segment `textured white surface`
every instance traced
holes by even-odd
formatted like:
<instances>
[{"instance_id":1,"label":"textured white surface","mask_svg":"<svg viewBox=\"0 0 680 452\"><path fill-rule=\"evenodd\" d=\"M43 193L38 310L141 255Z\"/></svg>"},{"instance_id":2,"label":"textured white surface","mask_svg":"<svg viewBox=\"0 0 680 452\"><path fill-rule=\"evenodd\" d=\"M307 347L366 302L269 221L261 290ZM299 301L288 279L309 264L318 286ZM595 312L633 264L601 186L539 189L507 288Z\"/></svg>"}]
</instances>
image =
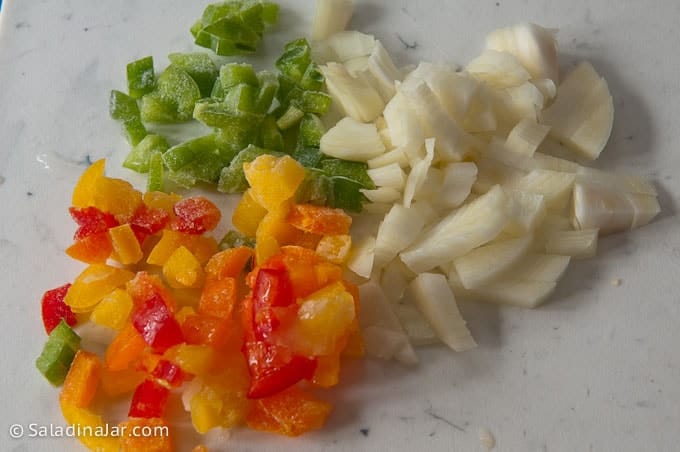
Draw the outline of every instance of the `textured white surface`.
<instances>
[{"instance_id":1,"label":"textured white surface","mask_svg":"<svg viewBox=\"0 0 680 452\"><path fill-rule=\"evenodd\" d=\"M675 0L578 0L562 2L543 0L381 0L359 0L351 26L376 34L401 65L426 60L464 63L480 51L487 31L521 20L558 28L563 66L588 58L608 81L617 108L613 136L598 165L629 170L651 177L658 183L663 212L654 223L636 232L602 239L597 258L573 264L549 304L534 312L465 303L461 308L480 348L457 356L443 347L422 349L417 369L375 361L349 365L341 379L349 383L331 392L337 407L325 430L293 441L246 431L235 432L224 450L331 451L483 450L478 437L479 428L488 429L496 439L498 451L675 451L680 449L680 296L676 285L680 271L680 226L676 213L680 187L680 100L679 3ZM11 439L7 431L12 423L62 424L56 393L33 368L45 338L38 307L42 292L72 279L83 266L63 256L74 229L67 212L71 189L88 158L108 157L110 174L132 176L118 167L127 149L116 124L107 117L108 90L124 87L125 63L152 53L158 69L164 67L166 53L193 49L188 28L208 1L154 0L97 1L85 0L6 0L0 15L0 252L2 308L0 451L81 450L75 439ZM281 24L264 39L263 53L275 57L284 41L310 29L313 1L282 0ZM621 279L619 288L609 282Z\"/></svg>"}]
</instances>

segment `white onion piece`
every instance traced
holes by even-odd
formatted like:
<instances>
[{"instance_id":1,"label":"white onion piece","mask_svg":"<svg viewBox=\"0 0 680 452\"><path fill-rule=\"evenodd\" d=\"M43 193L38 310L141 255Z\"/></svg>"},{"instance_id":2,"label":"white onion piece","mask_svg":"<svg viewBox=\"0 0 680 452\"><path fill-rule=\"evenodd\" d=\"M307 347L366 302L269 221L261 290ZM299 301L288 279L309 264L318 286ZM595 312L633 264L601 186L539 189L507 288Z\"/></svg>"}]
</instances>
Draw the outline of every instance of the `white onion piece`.
<instances>
[{"instance_id":1,"label":"white onion piece","mask_svg":"<svg viewBox=\"0 0 680 452\"><path fill-rule=\"evenodd\" d=\"M350 117L346 117L341 120L321 137L320 144L320 149L324 154L341 159L364 162L383 154L385 149L376 127L374 123L362 123Z\"/></svg>"},{"instance_id":2,"label":"white onion piece","mask_svg":"<svg viewBox=\"0 0 680 452\"><path fill-rule=\"evenodd\" d=\"M353 13L353 4L352 0L317 0L316 11L313 22L311 36L313 40L318 40L326 38L345 29L351 18Z\"/></svg>"}]
</instances>

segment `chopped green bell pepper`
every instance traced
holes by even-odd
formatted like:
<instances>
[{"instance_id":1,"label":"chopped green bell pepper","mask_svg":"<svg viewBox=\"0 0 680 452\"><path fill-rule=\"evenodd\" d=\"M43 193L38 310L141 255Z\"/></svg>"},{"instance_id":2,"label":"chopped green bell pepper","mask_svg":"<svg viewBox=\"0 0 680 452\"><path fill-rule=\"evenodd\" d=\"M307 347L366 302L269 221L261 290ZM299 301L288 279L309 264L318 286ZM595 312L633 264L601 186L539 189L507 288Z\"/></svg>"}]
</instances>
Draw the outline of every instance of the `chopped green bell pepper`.
<instances>
[{"instance_id":1,"label":"chopped green bell pepper","mask_svg":"<svg viewBox=\"0 0 680 452\"><path fill-rule=\"evenodd\" d=\"M148 167L147 191L164 191L164 165L162 157L162 152L157 149L153 149L149 157Z\"/></svg>"},{"instance_id":2,"label":"chopped green bell pepper","mask_svg":"<svg viewBox=\"0 0 680 452\"><path fill-rule=\"evenodd\" d=\"M171 64L158 78L156 90L143 96L141 114L143 120L151 122L183 122L192 118L195 103L201 98L201 91L192 77L181 67Z\"/></svg>"},{"instance_id":3,"label":"chopped green bell pepper","mask_svg":"<svg viewBox=\"0 0 680 452\"><path fill-rule=\"evenodd\" d=\"M110 116L121 123L126 138L133 146L138 144L146 135L147 131L141 120L139 108L135 99L117 90L112 90L110 94L109 103L109 108Z\"/></svg>"},{"instance_id":4,"label":"chopped green bell pepper","mask_svg":"<svg viewBox=\"0 0 680 452\"><path fill-rule=\"evenodd\" d=\"M157 151L162 153L169 149L169 145L164 137L153 134L149 134L144 137L130 152L123 163L123 166L134 171L141 173L147 173L149 170L149 160L153 152Z\"/></svg>"},{"instance_id":5,"label":"chopped green bell pepper","mask_svg":"<svg viewBox=\"0 0 680 452\"><path fill-rule=\"evenodd\" d=\"M36 359L36 366L39 370L52 385L59 386L63 383L76 353L80 347L81 338L70 328L66 322L62 319L60 323L53 329L48 338L39 357Z\"/></svg>"},{"instance_id":6,"label":"chopped green bell pepper","mask_svg":"<svg viewBox=\"0 0 680 452\"><path fill-rule=\"evenodd\" d=\"M254 248L255 244L255 241L245 236L239 232L234 230L230 230L225 234L221 240L218 245L219 249L222 250L244 246Z\"/></svg>"},{"instance_id":7,"label":"chopped green bell pepper","mask_svg":"<svg viewBox=\"0 0 680 452\"><path fill-rule=\"evenodd\" d=\"M254 86L259 86L259 81L252 65L245 63L227 63L220 68L219 77L222 89L226 91L234 86L241 84L248 84Z\"/></svg>"},{"instance_id":8,"label":"chopped green bell pepper","mask_svg":"<svg viewBox=\"0 0 680 452\"><path fill-rule=\"evenodd\" d=\"M305 72L312 61L311 54L311 47L305 38L301 38L285 44L284 52L277 60L275 64L281 73L292 80L297 83L301 81Z\"/></svg>"},{"instance_id":9,"label":"chopped green bell pepper","mask_svg":"<svg viewBox=\"0 0 680 452\"><path fill-rule=\"evenodd\" d=\"M358 183L365 189L374 189L376 188L372 180L367 173L368 165L363 162L359 162L349 161L332 158L321 160L319 167L323 171L329 176L338 176L346 178Z\"/></svg>"},{"instance_id":10,"label":"chopped green bell pepper","mask_svg":"<svg viewBox=\"0 0 680 452\"><path fill-rule=\"evenodd\" d=\"M126 68L127 76L128 91L130 96L137 99L150 92L155 88L156 83L152 57L150 56L129 63Z\"/></svg>"},{"instance_id":11,"label":"chopped green bell pepper","mask_svg":"<svg viewBox=\"0 0 680 452\"><path fill-rule=\"evenodd\" d=\"M268 154L282 156L282 153L269 150L250 145L239 152L230 163L228 167L223 168L218 183L218 190L222 192L231 193L239 193L245 191L248 187L248 183L245 177L243 166L244 163L251 162L261 155Z\"/></svg>"},{"instance_id":12,"label":"chopped green bell pepper","mask_svg":"<svg viewBox=\"0 0 680 452\"><path fill-rule=\"evenodd\" d=\"M193 79L199 88L202 97L209 97L219 73L218 68L207 53L201 52L194 52L192 53L173 53L167 56L172 64L186 71Z\"/></svg>"},{"instance_id":13,"label":"chopped green bell pepper","mask_svg":"<svg viewBox=\"0 0 680 452\"><path fill-rule=\"evenodd\" d=\"M298 143L298 148L309 148L307 147L319 148L321 138L326 131L325 127L319 117L313 114L306 114L302 119L299 126Z\"/></svg>"}]
</instances>

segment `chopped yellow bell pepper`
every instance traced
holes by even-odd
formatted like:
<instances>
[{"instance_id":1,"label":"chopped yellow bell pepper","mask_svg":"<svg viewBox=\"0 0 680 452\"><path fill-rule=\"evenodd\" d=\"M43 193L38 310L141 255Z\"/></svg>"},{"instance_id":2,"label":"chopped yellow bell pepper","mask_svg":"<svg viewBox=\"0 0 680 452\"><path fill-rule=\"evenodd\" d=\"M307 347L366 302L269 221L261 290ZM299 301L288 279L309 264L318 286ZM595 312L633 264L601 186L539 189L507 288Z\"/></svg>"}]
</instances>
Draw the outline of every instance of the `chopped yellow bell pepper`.
<instances>
[{"instance_id":1,"label":"chopped yellow bell pepper","mask_svg":"<svg viewBox=\"0 0 680 452\"><path fill-rule=\"evenodd\" d=\"M90 320L100 325L108 327L117 330L122 329L128 318L133 307L133 300L126 290L116 289L104 297L96 306L90 316Z\"/></svg>"},{"instance_id":2,"label":"chopped yellow bell pepper","mask_svg":"<svg viewBox=\"0 0 680 452\"><path fill-rule=\"evenodd\" d=\"M152 250L147 259L147 264L163 266L176 249L184 245L195 257L201 264L206 262L216 253L218 248L216 240L210 237L186 234L171 230L165 229L163 233L162 237Z\"/></svg>"},{"instance_id":3,"label":"chopped yellow bell pepper","mask_svg":"<svg viewBox=\"0 0 680 452\"><path fill-rule=\"evenodd\" d=\"M163 192L155 191L150 192L145 192L143 196L143 201L146 206L150 208L156 208L161 209L172 215L174 214L173 208L176 203L181 200L181 196L173 193L168 194Z\"/></svg>"},{"instance_id":4,"label":"chopped yellow bell pepper","mask_svg":"<svg viewBox=\"0 0 680 452\"><path fill-rule=\"evenodd\" d=\"M100 159L87 168L80 177L74 189L72 196L72 205L76 207L88 207L94 205L94 198L96 183L104 176L105 164L105 159Z\"/></svg>"},{"instance_id":5,"label":"chopped yellow bell pepper","mask_svg":"<svg viewBox=\"0 0 680 452\"><path fill-rule=\"evenodd\" d=\"M243 195L241 199L235 208L232 217L232 223L237 230L249 237L255 237L257 226L267 213L267 210L258 203L253 197L251 193L252 189L248 189Z\"/></svg>"},{"instance_id":6,"label":"chopped yellow bell pepper","mask_svg":"<svg viewBox=\"0 0 680 452\"><path fill-rule=\"evenodd\" d=\"M198 376L205 375L216 367L218 359L216 351L211 346L201 345L179 344L168 349L165 353L164 358L178 365L185 372Z\"/></svg>"},{"instance_id":7,"label":"chopped yellow bell pepper","mask_svg":"<svg viewBox=\"0 0 680 452\"><path fill-rule=\"evenodd\" d=\"M174 288L198 288L202 286L205 279L205 275L202 267L200 263L192 253L184 246L180 246L170 256L163 266L163 274L168 284Z\"/></svg>"},{"instance_id":8,"label":"chopped yellow bell pepper","mask_svg":"<svg viewBox=\"0 0 680 452\"><path fill-rule=\"evenodd\" d=\"M304 167L290 156L278 157L266 154L258 157L250 163L244 163L244 172L252 190L251 194L255 200L269 211L275 209L284 202L292 198L305 177Z\"/></svg>"},{"instance_id":9,"label":"chopped yellow bell pepper","mask_svg":"<svg viewBox=\"0 0 680 452\"><path fill-rule=\"evenodd\" d=\"M110 237L113 248L113 258L124 265L137 263L144 256L140 245L130 225L128 224L124 224L116 227L110 228L108 232Z\"/></svg>"},{"instance_id":10,"label":"chopped yellow bell pepper","mask_svg":"<svg viewBox=\"0 0 680 452\"><path fill-rule=\"evenodd\" d=\"M105 212L112 213L121 224L128 222L132 217L135 211L142 203L142 193L134 189L130 183L121 179L117 179L105 177L101 177L96 182L93 199L95 207Z\"/></svg>"},{"instance_id":11,"label":"chopped yellow bell pepper","mask_svg":"<svg viewBox=\"0 0 680 452\"><path fill-rule=\"evenodd\" d=\"M87 267L75 280L71 287L70 287L64 300L66 304L70 306L73 312L80 313L91 311L100 300L117 288L123 285L134 277L133 273L123 269L101 264L94 264Z\"/></svg>"},{"instance_id":12,"label":"chopped yellow bell pepper","mask_svg":"<svg viewBox=\"0 0 680 452\"><path fill-rule=\"evenodd\" d=\"M78 438L87 448L100 452L119 452L120 442L118 437L110 435L110 429L100 416L84 408L80 408L73 404L67 402L61 401L60 405L64 418L68 424L76 427L74 431Z\"/></svg>"},{"instance_id":13,"label":"chopped yellow bell pepper","mask_svg":"<svg viewBox=\"0 0 680 452\"><path fill-rule=\"evenodd\" d=\"M331 262L337 264L341 264L345 262L348 256L352 241L350 235L324 235L316 246L316 253Z\"/></svg>"}]
</instances>

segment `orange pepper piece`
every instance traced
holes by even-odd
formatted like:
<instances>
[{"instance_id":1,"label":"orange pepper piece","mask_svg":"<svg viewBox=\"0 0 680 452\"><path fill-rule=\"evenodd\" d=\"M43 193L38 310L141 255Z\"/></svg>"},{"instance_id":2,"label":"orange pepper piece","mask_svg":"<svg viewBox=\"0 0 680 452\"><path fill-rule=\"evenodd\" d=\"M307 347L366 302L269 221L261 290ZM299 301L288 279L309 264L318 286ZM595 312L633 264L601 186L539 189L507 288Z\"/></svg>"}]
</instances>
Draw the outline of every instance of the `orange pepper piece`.
<instances>
[{"instance_id":1,"label":"orange pepper piece","mask_svg":"<svg viewBox=\"0 0 680 452\"><path fill-rule=\"evenodd\" d=\"M345 262L351 248L351 236L347 234L343 234L341 235L326 235L322 237L315 248L317 254L336 264L341 264Z\"/></svg>"},{"instance_id":2,"label":"orange pepper piece","mask_svg":"<svg viewBox=\"0 0 680 452\"><path fill-rule=\"evenodd\" d=\"M150 208L155 208L162 209L172 216L174 216L174 212L173 208L176 203L182 199L181 196L173 193L169 194L157 191L150 192L145 192L143 196L143 201L146 206Z\"/></svg>"},{"instance_id":3,"label":"orange pepper piece","mask_svg":"<svg viewBox=\"0 0 680 452\"><path fill-rule=\"evenodd\" d=\"M170 433L169 427L163 419L159 418L131 418L118 424L121 430L120 447L120 452L173 452L174 448Z\"/></svg>"},{"instance_id":4,"label":"orange pepper piece","mask_svg":"<svg viewBox=\"0 0 680 452\"><path fill-rule=\"evenodd\" d=\"M101 374L101 385L105 394L110 397L115 397L124 394L132 393L136 388L140 384L146 379L146 373L131 369L127 369L118 371L112 371L105 367L104 367Z\"/></svg>"},{"instance_id":5,"label":"orange pepper piece","mask_svg":"<svg viewBox=\"0 0 680 452\"><path fill-rule=\"evenodd\" d=\"M112 371L121 371L129 368L134 361L141 357L147 345L142 337L135 328L132 323L128 322L123 328L115 337L107 349L105 358L106 368Z\"/></svg>"},{"instance_id":6,"label":"orange pepper piece","mask_svg":"<svg viewBox=\"0 0 680 452\"><path fill-rule=\"evenodd\" d=\"M298 436L309 431L321 428L325 422L332 409L332 404L318 399L296 387L292 387L273 396L256 400L246 420L247 425L252 429L271 432L293 437Z\"/></svg>"},{"instance_id":7,"label":"orange pepper piece","mask_svg":"<svg viewBox=\"0 0 680 452\"><path fill-rule=\"evenodd\" d=\"M312 382L318 386L326 388L334 386L339 382L340 362L340 356L336 352L335 354L320 356L317 359L317 366L313 375Z\"/></svg>"},{"instance_id":8,"label":"orange pepper piece","mask_svg":"<svg viewBox=\"0 0 680 452\"><path fill-rule=\"evenodd\" d=\"M203 289L199 303L198 310L200 314L205 314L224 319L230 318L234 307L237 301L237 282L235 278L231 277L227 277L219 279L207 281Z\"/></svg>"},{"instance_id":9,"label":"orange pepper piece","mask_svg":"<svg viewBox=\"0 0 680 452\"><path fill-rule=\"evenodd\" d=\"M337 209L309 204L297 204L292 206L286 220L290 224L301 230L322 235L335 235L348 234L353 219L341 209Z\"/></svg>"},{"instance_id":10,"label":"orange pepper piece","mask_svg":"<svg viewBox=\"0 0 680 452\"><path fill-rule=\"evenodd\" d=\"M70 404L80 408L87 408L95 395L103 366L99 357L93 353L88 352L80 349L76 354L65 380L60 396L60 402Z\"/></svg>"},{"instance_id":11,"label":"orange pepper piece","mask_svg":"<svg viewBox=\"0 0 680 452\"><path fill-rule=\"evenodd\" d=\"M94 205L94 198L96 183L104 176L105 166L105 159L100 159L91 165L82 173L74 189L72 196L72 205L78 207L86 207Z\"/></svg>"},{"instance_id":12,"label":"orange pepper piece","mask_svg":"<svg viewBox=\"0 0 680 452\"><path fill-rule=\"evenodd\" d=\"M113 249L110 237L107 231L96 233L79 240L66 249L66 254L75 259L90 264L104 264L109 257Z\"/></svg>"},{"instance_id":13,"label":"orange pepper piece","mask_svg":"<svg viewBox=\"0 0 680 452\"><path fill-rule=\"evenodd\" d=\"M209 315L199 314L187 316L185 320L181 325L182 332L185 339L188 344L201 345L208 345L219 348L236 341L236 331L234 327L233 322Z\"/></svg>"},{"instance_id":14,"label":"orange pepper piece","mask_svg":"<svg viewBox=\"0 0 680 452\"><path fill-rule=\"evenodd\" d=\"M247 263L254 256L254 251L248 247L238 247L224 250L212 256L208 261L205 267L205 271L209 279L235 278L240 275Z\"/></svg>"}]
</instances>

